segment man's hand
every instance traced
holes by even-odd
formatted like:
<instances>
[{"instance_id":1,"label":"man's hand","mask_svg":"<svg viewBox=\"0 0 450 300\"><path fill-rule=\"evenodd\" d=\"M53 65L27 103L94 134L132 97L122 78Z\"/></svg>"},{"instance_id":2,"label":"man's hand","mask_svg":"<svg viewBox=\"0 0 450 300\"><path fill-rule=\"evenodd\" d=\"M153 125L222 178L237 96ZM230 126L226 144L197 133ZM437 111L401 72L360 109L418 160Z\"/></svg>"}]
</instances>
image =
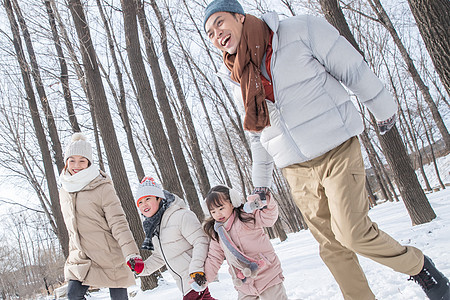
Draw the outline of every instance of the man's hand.
<instances>
[{"instance_id":1,"label":"man's hand","mask_svg":"<svg viewBox=\"0 0 450 300\"><path fill-rule=\"evenodd\" d=\"M386 120L377 122L377 124L380 134L383 135L389 131L395 124L396 120L396 114L394 114L394 115Z\"/></svg>"},{"instance_id":2,"label":"man's hand","mask_svg":"<svg viewBox=\"0 0 450 300\"><path fill-rule=\"evenodd\" d=\"M135 272L136 275L140 274L143 270L144 268L144 263L141 256L139 255L131 255L127 257L127 264L132 271Z\"/></svg>"}]
</instances>

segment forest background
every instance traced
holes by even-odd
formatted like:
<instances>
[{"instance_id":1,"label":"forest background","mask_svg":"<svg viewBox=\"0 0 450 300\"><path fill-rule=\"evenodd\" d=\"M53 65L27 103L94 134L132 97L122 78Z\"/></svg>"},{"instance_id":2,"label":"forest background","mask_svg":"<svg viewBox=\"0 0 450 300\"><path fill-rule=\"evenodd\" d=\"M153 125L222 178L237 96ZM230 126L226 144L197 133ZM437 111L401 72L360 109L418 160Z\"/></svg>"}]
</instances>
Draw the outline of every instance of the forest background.
<instances>
[{"instance_id":1,"label":"forest background","mask_svg":"<svg viewBox=\"0 0 450 300\"><path fill-rule=\"evenodd\" d=\"M215 75L220 66L221 56L206 39L203 28L203 11L209 1L167 0L86 0L48 0L38 1L2 0L0 10L0 199L0 294L2 298L31 298L38 292L49 293L64 282L62 269L68 250L68 236L63 222L58 199L58 175L64 166L63 150L73 132L83 131L95 147L95 162L111 176L138 244L143 240L141 220L135 206L132 193L144 175L154 176L167 189L183 197L201 221L204 217L200 202L210 187L219 183L234 187L246 195L251 192L251 152L248 139L242 128L238 105L233 101L229 84ZM360 136L368 177L369 204L374 206L381 201L403 201L414 225L429 222L437 216L429 204L425 192L446 188L435 159L450 153L450 137L446 125L449 119L450 71L449 49L450 3L446 0L427 1L331 0L306 1L296 0L241 0L246 12L259 16L266 11L276 10L282 18L302 14L324 16L364 57L374 72L380 77L399 104L397 125L385 135L379 135L372 115L352 96L364 119L365 131ZM288 188L279 171L275 169L271 188L280 206L280 216L275 226L267 230L269 235L284 240L287 233L307 229L300 213L293 203ZM438 184L432 187L423 169L423 164L433 164ZM154 288L158 283L159 272L142 279L142 290ZM144 258L150 253L142 251Z\"/></svg>"}]
</instances>

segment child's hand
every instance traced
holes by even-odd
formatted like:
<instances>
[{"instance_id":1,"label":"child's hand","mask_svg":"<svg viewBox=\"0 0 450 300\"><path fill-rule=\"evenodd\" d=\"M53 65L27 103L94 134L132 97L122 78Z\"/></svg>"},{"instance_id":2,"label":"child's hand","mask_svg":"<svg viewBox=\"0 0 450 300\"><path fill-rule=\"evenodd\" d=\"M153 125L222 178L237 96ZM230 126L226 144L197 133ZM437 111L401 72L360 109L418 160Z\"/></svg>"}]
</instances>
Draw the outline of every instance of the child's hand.
<instances>
[{"instance_id":1,"label":"child's hand","mask_svg":"<svg viewBox=\"0 0 450 300\"><path fill-rule=\"evenodd\" d=\"M127 264L132 271L135 272L136 275L140 274L143 271L144 267L144 263L141 256L139 255L129 255L127 258Z\"/></svg>"},{"instance_id":2,"label":"child's hand","mask_svg":"<svg viewBox=\"0 0 450 300\"><path fill-rule=\"evenodd\" d=\"M265 196L270 197L270 196L263 192L257 192L257 193L250 195L247 197L247 201L244 205L243 210L248 213L251 213L257 209L261 209L267 206L267 201Z\"/></svg>"},{"instance_id":3,"label":"child's hand","mask_svg":"<svg viewBox=\"0 0 450 300\"><path fill-rule=\"evenodd\" d=\"M200 292L206 289L207 283L206 285L207 281L205 275L203 272L195 272L190 274L191 280L188 282L191 283L191 286L195 291Z\"/></svg>"}]
</instances>

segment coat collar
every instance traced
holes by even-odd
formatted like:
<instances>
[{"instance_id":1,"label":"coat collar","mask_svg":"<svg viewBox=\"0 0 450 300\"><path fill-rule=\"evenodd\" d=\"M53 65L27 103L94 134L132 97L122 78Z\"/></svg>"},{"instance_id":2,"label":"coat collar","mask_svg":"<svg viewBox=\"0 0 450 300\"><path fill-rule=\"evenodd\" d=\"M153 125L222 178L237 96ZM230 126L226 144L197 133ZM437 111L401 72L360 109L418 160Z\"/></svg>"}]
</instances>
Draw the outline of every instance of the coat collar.
<instances>
[{"instance_id":1,"label":"coat collar","mask_svg":"<svg viewBox=\"0 0 450 300\"><path fill-rule=\"evenodd\" d=\"M165 227L172 214L180 209L187 208L186 204L185 203L181 198L174 194L173 195L175 198L171 205L170 205L164 213L161 222L161 227Z\"/></svg>"},{"instance_id":2,"label":"coat collar","mask_svg":"<svg viewBox=\"0 0 450 300\"><path fill-rule=\"evenodd\" d=\"M278 14L277 13L272 11L273 12L269 12L262 15L261 18L269 27L272 32L273 30L274 35L272 41L272 48L275 53L278 49L278 35L279 23L280 23Z\"/></svg>"}]
</instances>

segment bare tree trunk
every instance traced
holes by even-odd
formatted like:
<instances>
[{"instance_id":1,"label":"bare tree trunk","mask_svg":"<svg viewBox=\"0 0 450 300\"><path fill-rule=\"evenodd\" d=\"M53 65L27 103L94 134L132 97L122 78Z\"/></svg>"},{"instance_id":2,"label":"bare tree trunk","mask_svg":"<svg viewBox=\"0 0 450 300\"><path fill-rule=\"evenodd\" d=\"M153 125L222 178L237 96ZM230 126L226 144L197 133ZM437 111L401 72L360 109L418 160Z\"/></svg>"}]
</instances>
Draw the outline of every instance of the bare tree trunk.
<instances>
[{"instance_id":1,"label":"bare tree trunk","mask_svg":"<svg viewBox=\"0 0 450 300\"><path fill-rule=\"evenodd\" d=\"M400 116L399 121L401 122L402 116L405 121L408 132L411 138L410 145L415 152L418 158L420 171L424 180L426 186L426 190L431 190L430 185L425 173L423 166L422 156L417 142L417 135L414 130L412 124L413 124L409 107L408 103L405 100L405 103L407 110L409 122L406 121L406 116L404 116L404 110L400 108ZM384 57L382 58L387 70L391 86L394 93L394 97L399 107L400 107L400 101L398 97L397 90L395 86L393 81L393 77L388 67L387 68L387 63ZM402 89L404 89L400 79L400 85ZM419 97L415 97L417 102L419 107L418 98ZM414 166L413 164L413 169L418 169ZM404 135L407 140L406 132Z\"/></svg>"},{"instance_id":2,"label":"bare tree trunk","mask_svg":"<svg viewBox=\"0 0 450 300\"><path fill-rule=\"evenodd\" d=\"M232 158L235 164L236 170L238 172L241 185L241 190L243 193L245 198L245 190L246 192L245 186L245 182L244 178L238 158L232 142L229 134L228 130L225 130L225 135L227 139L230 150L232 154ZM223 128L226 128L226 126L221 113L220 114L219 110L217 106L215 106L217 114L219 117L221 121ZM229 186L232 187L234 186Z\"/></svg>"},{"instance_id":3,"label":"bare tree trunk","mask_svg":"<svg viewBox=\"0 0 450 300\"><path fill-rule=\"evenodd\" d=\"M112 83L110 86L112 92L115 99L127 138L128 147L133 160L133 162L138 179L140 181L145 177L145 173L134 142L132 131L127 109L126 100L125 90L121 71L116 56L116 52L109 25L105 17L102 6L100 0L96 0L97 4L103 23L107 35L108 41L108 45L112 59L119 87L120 96L118 98ZM104 72L105 77L108 75Z\"/></svg>"},{"instance_id":4,"label":"bare tree trunk","mask_svg":"<svg viewBox=\"0 0 450 300\"><path fill-rule=\"evenodd\" d=\"M210 188L210 185L207 173L202 156L197 135L190 111L185 98L177 70L174 64L170 54L167 39L167 34L165 22L157 5L155 0L151 0L150 3L158 19L160 29L162 52L166 64L175 87L176 93L181 106L181 111L186 123L189 139L189 144L193 157L193 164L195 168L200 185L200 190L203 197L205 197ZM140 5L141 0L138 0L139 4Z\"/></svg>"},{"instance_id":5,"label":"bare tree trunk","mask_svg":"<svg viewBox=\"0 0 450 300\"><path fill-rule=\"evenodd\" d=\"M437 178L441 189L445 189L445 187L444 183L443 183L439 173L433 148L433 143L431 139L427 129L428 125L421 109L419 109L418 112L423 125L425 130L425 133L428 144L430 148L431 160L433 163ZM426 180L427 186L430 190L432 189L430 185L426 176L423 178ZM417 104L419 107L419 103L417 99L416 98ZM425 147L423 147L423 150L425 150ZM422 168L423 170L423 165Z\"/></svg>"},{"instance_id":6,"label":"bare tree trunk","mask_svg":"<svg viewBox=\"0 0 450 300\"><path fill-rule=\"evenodd\" d=\"M63 158L62 149L54 119L52 111L47 98L43 83L41 77L39 68L29 32L24 18L16 0L11 0L18 19L24 38L25 43L30 60L31 67L32 71L31 74L34 80L36 89L38 93L43 109L47 123L48 128L52 144L52 148L54 152L54 157L59 173L63 170L65 162L64 163Z\"/></svg>"},{"instance_id":7,"label":"bare tree trunk","mask_svg":"<svg viewBox=\"0 0 450 300\"><path fill-rule=\"evenodd\" d=\"M99 122L100 131L108 159L111 175L115 186L116 192L122 204L131 230L137 243L140 245L144 238L144 233L142 229L142 224L138 215L126 172L125 167L110 113L108 104L100 73L96 59L96 54L82 5L80 0L69 0L69 6L75 26L80 44L81 53L87 81L91 92L96 111L102 113L96 115Z\"/></svg>"},{"instance_id":8,"label":"bare tree trunk","mask_svg":"<svg viewBox=\"0 0 450 300\"><path fill-rule=\"evenodd\" d=\"M365 183L366 189L368 192L369 203L370 207L373 207L377 205L376 199L373 193L373 191L371 187L368 179L366 174L366 181Z\"/></svg>"},{"instance_id":9,"label":"bare tree trunk","mask_svg":"<svg viewBox=\"0 0 450 300\"><path fill-rule=\"evenodd\" d=\"M425 223L430 221L436 217L436 216L427 199L417 179L417 177L411 165L411 163L396 127L395 125L390 131L383 136L379 135L379 139L385 155L388 162L391 167L396 182L403 200L414 225ZM337 1L331 0L319 0L326 18L359 52L363 54L350 31L348 25Z\"/></svg>"},{"instance_id":10,"label":"bare tree trunk","mask_svg":"<svg viewBox=\"0 0 450 300\"><path fill-rule=\"evenodd\" d=\"M202 93L197 80L190 61L190 57L184 47L173 20L169 10L169 18L171 22L172 27L175 32L179 46L183 52L185 61L188 66L191 76L204 112L210 133L213 140L215 150L219 164L221 168L221 172L224 174L225 182L230 188L232 185L230 178L222 156L220 148L218 144L216 135L213 128L210 117L209 118L209 113L205 104L203 93Z\"/></svg>"},{"instance_id":11,"label":"bare tree trunk","mask_svg":"<svg viewBox=\"0 0 450 300\"><path fill-rule=\"evenodd\" d=\"M86 79L84 72L81 67L74 49L69 38L66 30L54 0L49 0L60 29L64 42L68 50L69 55L73 63L74 68L77 75L78 80L86 96L89 107L89 111L91 116L94 133L95 142L97 151L97 155L99 160L99 166L101 170L105 170L101 148L100 140L99 136L95 111L89 85Z\"/></svg>"},{"instance_id":12,"label":"bare tree trunk","mask_svg":"<svg viewBox=\"0 0 450 300\"><path fill-rule=\"evenodd\" d=\"M66 106L66 108L70 124L73 132L81 132L78 122L74 109L73 103L69 86L69 82L68 71L66 62L62 48L57 28L54 14L49 0L45 0L44 2L49 19L49 23L52 31L52 35L60 66L60 79L62 86L63 94Z\"/></svg>"},{"instance_id":13,"label":"bare tree trunk","mask_svg":"<svg viewBox=\"0 0 450 300\"><path fill-rule=\"evenodd\" d=\"M391 35L401 54L407 66L409 72L412 78L419 88L423 97L429 108L432 114L433 118L446 145L447 151L450 151L450 135L444 122L435 103L432 98L428 88L423 81L418 72L415 66L413 61L410 56L400 39L390 19L379 0L370 0L369 3L374 11L377 15L379 22L388 30ZM447 55L448 58L448 52Z\"/></svg>"},{"instance_id":14,"label":"bare tree trunk","mask_svg":"<svg viewBox=\"0 0 450 300\"><path fill-rule=\"evenodd\" d=\"M13 41L14 47L20 67L25 90L27 96L26 98L29 108L35 132L39 145L42 156L49 193L51 201L52 212L55 219L57 229L56 233L65 256L68 257L68 233L62 216L59 199L59 195L53 165L44 130L42 126L34 93L32 87L28 64L27 63L23 51L18 26L14 17L13 11L9 0L5 0L4 3L13 35Z\"/></svg>"},{"instance_id":15,"label":"bare tree trunk","mask_svg":"<svg viewBox=\"0 0 450 300\"><path fill-rule=\"evenodd\" d=\"M426 176L425 171L423 165L423 161L422 154L419 147L418 141L417 134L415 134L410 137L412 137L412 141L418 162L418 166L416 166L412 165L414 170L419 169L423 179L425 183L425 190L427 191L431 191L431 187L427 177ZM409 108L407 108L407 111L410 123L412 124L412 118L411 113ZM421 109L416 96L416 100L418 105L419 115Z\"/></svg>"},{"instance_id":16,"label":"bare tree trunk","mask_svg":"<svg viewBox=\"0 0 450 300\"><path fill-rule=\"evenodd\" d=\"M436 216L418 181L416 176L408 176L405 174L413 174L414 172L404 147L403 143L398 143L401 139L395 126L391 130L382 136L379 134L379 139L383 149L389 149L387 152L386 158L391 166L395 164L404 167L402 168L392 168L393 173L404 202L412 221L413 226L429 222L435 218Z\"/></svg>"},{"instance_id":17,"label":"bare tree trunk","mask_svg":"<svg viewBox=\"0 0 450 300\"><path fill-rule=\"evenodd\" d=\"M162 181L164 188L172 192L181 196L183 195L183 190L180 183L178 175L169 146L169 144L158 112L149 80L145 67L140 47L136 17L136 8L134 0L121 0L124 20L124 28L126 39L126 49L131 70L137 90L138 96L138 103L141 110L147 128L149 132L151 141L155 152L155 158L161 171Z\"/></svg>"},{"instance_id":18,"label":"bare tree trunk","mask_svg":"<svg viewBox=\"0 0 450 300\"><path fill-rule=\"evenodd\" d=\"M235 123L233 119L230 114L229 117L232 124L239 136L250 158L251 156L251 149L246 137L243 129L241 117L233 98L230 94L227 87L224 84L221 78L218 78L221 86L229 102L233 109L235 117L237 121ZM190 11L190 9L185 0L183 0L184 7L192 23L195 28L198 35L201 40L208 57L215 72L219 71L218 70L215 64L215 62L212 56L206 41L205 40L205 36L203 32L199 29ZM195 68L199 67L194 63ZM222 101L221 97L217 98ZM199 72L203 75L204 76L203 72ZM224 108L226 106L223 104Z\"/></svg>"},{"instance_id":19,"label":"bare tree trunk","mask_svg":"<svg viewBox=\"0 0 450 300\"><path fill-rule=\"evenodd\" d=\"M204 214L200 204L198 195L188 166L181 145L181 140L171 107L167 97L165 81L163 77L154 45L152 36L146 19L144 10L142 6L138 6L136 11L142 33L144 37L144 42L148 60L152 71L152 75L157 96L161 111L164 117L164 121L173 155L182 186L191 210L195 213L201 222L204 218Z\"/></svg>"},{"instance_id":20,"label":"bare tree trunk","mask_svg":"<svg viewBox=\"0 0 450 300\"><path fill-rule=\"evenodd\" d=\"M447 0L435 0L431 1L421 0L408 0L409 5L423 40L437 72L449 96L450 96L450 58L449 54L450 44L450 36L449 32L450 24L450 2Z\"/></svg>"},{"instance_id":21,"label":"bare tree trunk","mask_svg":"<svg viewBox=\"0 0 450 300\"><path fill-rule=\"evenodd\" d=\"M361 141L366 151L371 165L378 183L379 183L381 193L384 199L388 200L392 202L393 200L390 194L387 189L385 182L382 177L383 175L375 155L374 156L374 151L373 147L370 142L369 138L365 130L360 136Z\"/></svg>"}]
</instances>

